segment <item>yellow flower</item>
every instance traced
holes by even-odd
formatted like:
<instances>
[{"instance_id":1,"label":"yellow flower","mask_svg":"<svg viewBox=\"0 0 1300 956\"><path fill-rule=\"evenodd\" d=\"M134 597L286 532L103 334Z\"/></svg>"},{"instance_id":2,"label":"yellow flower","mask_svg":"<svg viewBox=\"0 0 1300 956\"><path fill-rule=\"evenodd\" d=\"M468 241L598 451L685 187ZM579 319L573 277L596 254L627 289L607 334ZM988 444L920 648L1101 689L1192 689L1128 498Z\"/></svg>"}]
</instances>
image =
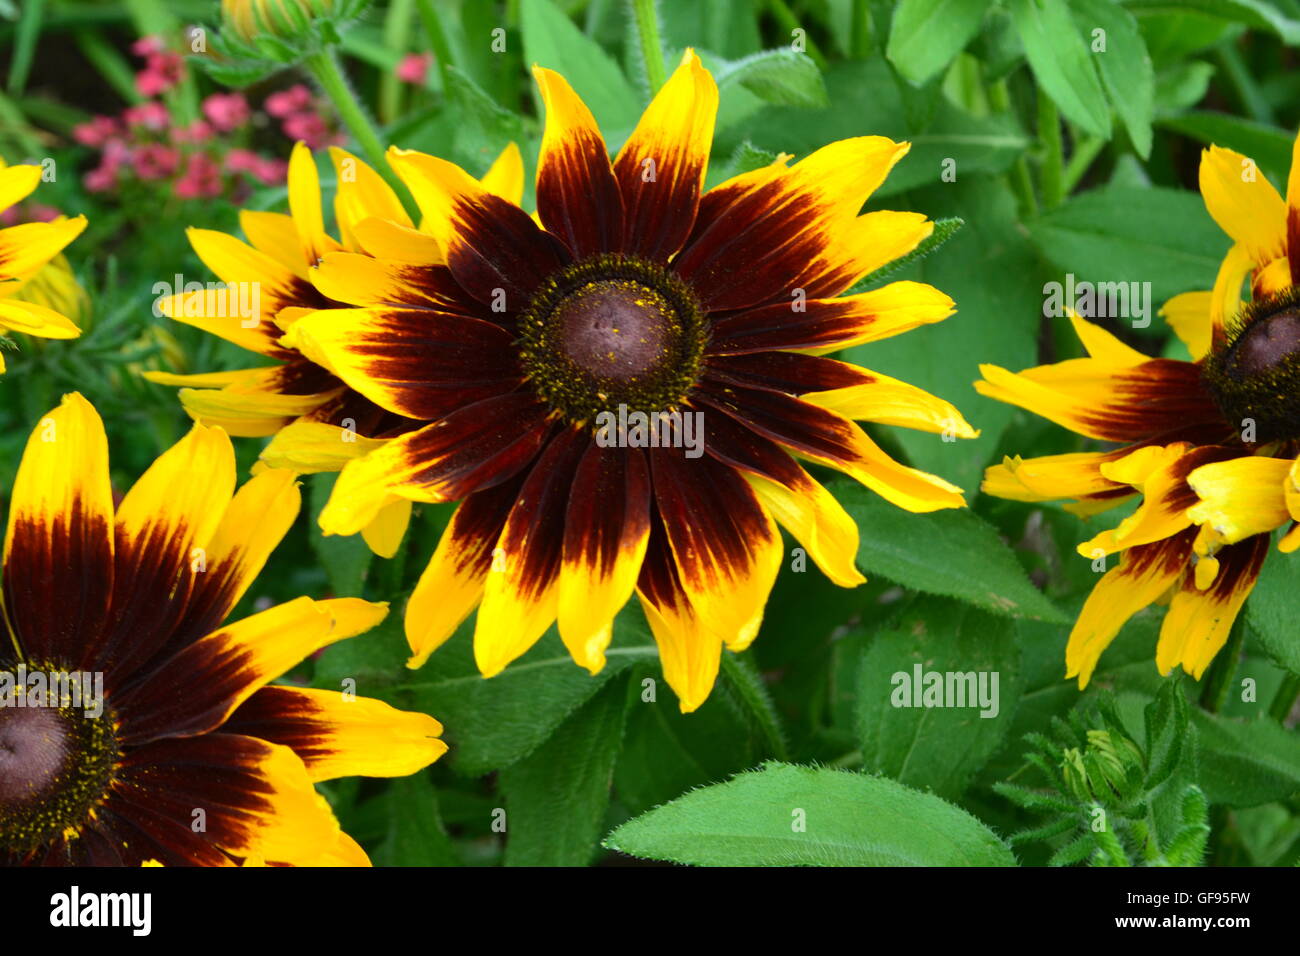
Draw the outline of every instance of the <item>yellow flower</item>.
<instances>
[{"instance_id":1,"label":"yellow flower","mask_svg":"<svg viewBox=\"0 0 1300 956\"><path fill-rule=\"evenodd\" d=\"M1300 519L1300 190L1300 142L1298 138L1285 201L1244 156L1215 146L1202 153L1200 189L1210 214L1233 240L1212 290L1185 293L1170 300L1161 312L1191 352L1192 361L1149 358L1078 316L1072 320L1089 356L1015 373L985 365L979 392L1030 410L1087 437L1117 444L1112 449L1005 462L988 470L983 488L991 494L1022 501L1072 499L1071 510L1092 515L1139 494L1143 500L1132 515L1078 547L1089 559L1120 553L1121 559L1096 585L1071 633L1066 653L1067 674L1085 687L1104 649L1133 614L1156 601L1169 603L1156 650L1156 664L1163 675L1177 666L1199 679L1224 643L1267 555L1271 531ZM1300 526L1293 525L1279 545L1285 553L1300 547ZM1250 303L1241 302L1242 283L1250 277Z\"/></svg>"},{"instance_id":2,"label":"yellow flower","mask_svg":"<svg viewBox=\"0 0 1300 956\"><path fill-rule=\"evenodd\" d=\"M325 231L318 171L309 149L299 142L292 153L289 169L289 214L243 211L240 220L247 242L218 231L190 228L187 235L198 256L230 290L180 291L159 303L164 315L219 336L278 364L240 370L189 375L150 371L143 376L156 383L183 386L179 394L186 411L200 423L221 426L232 436L278 436L263 457L269 464L303 473L339 470L349 460L420 424L372 402L280 339L304 313L338 303L321 294L309 281L309 269L327 253L342 252L422 255L437 248L433 236L415 229L394 192L372 168L341 148L329 150L339 181L333 208L341 236L337 241ZM394 499L362 530L373 551L388 558L394 554L409 521L411 504L407 499ZM484 186L518 202L523 189L522 164L517 148L508 146L483 180ZM236 301L258 307L247 316L230 304Z\"/></svg>"},{"instance_id":3,"label":"yellow flower","mask_svg":"<svg viewBox=\"0 0 1300 956\"><path fill-rule=\"evenodd\" d=\"M54 221L25 223L0 230L0 334L12 331L45 338L65 339L77 337L81 332L72 319L35 296L22 294L34 277L85 229L86 223L84 215L70 219L62 217ZM31 195L41 181L42 168L35 165L6 166L0 159L0 213ZM4 371L4 355L0 352L0 372Z\"/></svg>"},{"instance_id":4,"label":"yellow flower","mask_svg":"<svg viewBox=\"0 0 1300 956\"><path fill-rule=\"evenodd\" d=\"M402 712L374 699L345 700L339 692L271 685L271 681L322 647L366 631L383 619L388 607L355 599L293 600L232 623L223 623L299 513L300 495L291 471L267 469L236 491L234 451L223 430L199 425L155 462L115 507L110 481L107 442L100 417L85 399L74 393L40 422L29 440L12 489L3 566L5 632L0 650L0 865L229 865L243 861L304 865L367 865L365 853L345 835L313 783L350 775L399 776L420 770L445 752L439 723L428 715Z\"/></svg>"},{"instance_id":5,"label":"yellow flower","mask_svg":"<svg viewBox=\"0 0 1300 956\"><path fill-rule=\"evenodd\" d=\"M718 101L716 84L690 50L612 163L589 110L559 74L535 69L547 115L538 172L536 218L441 158L393 148L389 163L411 190L436 242L402 243L399 232L367 249L373 256L327 251L311 278L322 295L354 307L324 309L298 318L285 339L370 400L420 426L347 463L319 520L326 534L355 534L393 499L461 503L406 608L406 632L417 667L478 607L474 647L481 673L492 677L528 650L554 622L575 662L594 673L603 667L613 619L635 591L659 645L666 678L687 712L704 703L714 683L723 646L740 652L755 638L783 552L779 522L832 580L843 586L858 585L858 530L845 510L795 459L801 458L844 471L900 507L919 512L964 505L959 488L888 458L854 419L974 436L952 405L904 383L820 355L945 319L954 309L949 297L927 285L901 281L864 294L839 298L856 280L915 248L934 228L921 213L859 211L909 146L874 135L833 143L791 166L786 157L702 192Z\"/></svg>"}]
</instances>

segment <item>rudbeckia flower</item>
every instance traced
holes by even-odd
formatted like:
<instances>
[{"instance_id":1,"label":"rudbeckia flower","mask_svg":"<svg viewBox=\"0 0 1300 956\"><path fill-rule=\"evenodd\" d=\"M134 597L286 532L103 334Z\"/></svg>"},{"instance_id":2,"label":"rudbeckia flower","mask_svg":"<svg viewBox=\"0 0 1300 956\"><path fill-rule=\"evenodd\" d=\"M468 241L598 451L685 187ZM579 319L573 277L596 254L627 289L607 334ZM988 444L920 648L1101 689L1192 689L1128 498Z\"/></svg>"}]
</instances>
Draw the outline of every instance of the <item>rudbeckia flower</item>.
<instances>
[{"instance_id":1,"label":"rudbeckia flower","mask_svg":"<svg viewBox=\"0 0 1300 956\"><path fill-rule=\"evenodd\" d=\"M366 865L365 853L345 834L312 783L346 775L398 776L415 772L444 753L440 724L428 715L400 712L379 701L269 683L312 652L370 629L386 615L386 606L353 599L293 600L233 623L223 623L296 517L300 499L292 471L267 469L235 492L234 452L224 431L199 425L155 462L115 507L110 481L107 443L101 420L89 402L74 393L39 423L29 440L13 486L2 571L6 634L0 640L0 865L228 865L235 863Z\"/></svg>"},{"instance_id":2,"label":"rudbeckia flower","mask_svg":"<svg viewBox=\"0 0 1300 956\"><path fill-rule=\"evenodd\" d=\"M65 339L78 337L80 330L68 316L39 301L26 300L18 295L38 273L84 230L87 224L84 215L73 218L60 218L50 222L31 222L0 229L0 335L11 331L44 338ZM34 165L7 166L0 159L0 214L30 195L41 182L42 167ZM0 352L0 374L4 371L4 354Z\"/></svg>"},{"instance_id":3,"label":"rudbeckia flower","mask_svg":"<svg viewBox=\"0 0 1300 956\"><path fill-rule=\"evenodd\" d=\"M1155 655L1162 675L1179 666L1198 680L1221 648L1262 567L1274 529L1291 524L1278 546L1285 553L1300 545L1300 465L1300 183L1300 144L1297 140L1286 202L1245 156L1214 146L1204 152L1200 168L1201 191L1209 213L1233 241L1211 291L1184 293L1170 300L1161 311L1191 353L1192 361L1147 357L1081 317L1071 318L1089 356L1014 373L984 365L980 393L1026 408L1082 435L1115 445L1109 449L1023 460L1015 457L989 469L982 489L997 496L1024 501L1072 499L1071 510L1091 515L1140 494L1142 502L1127 519L1078 546L1085 558L1122 555L1093 588L1071 633L1066 652L1067 675L1085 687L1101 654L1132 614L1158 601L1168 604ZM1241 300L1243 282L1249 277L1249 303Z\"/></svg>"},{"instance_id":4,"label":"rudbeckia flower","mask_svg":"<svg viewBox=\"0 0 1300 956\"><path fill-rule=\"evenodd\" d=\"M959 488L890 459L854 420L863 419L970 437L975 434L951 405L911 386L820 354L893 335L952 314L953 301L929 285L902 281L859 295L838 297L860 278L915 248L934 228L921 213L860 210L909 146L872 135L834 143L790 166L788 156L702 192L717 106L717 87L690 50L612 163L591 113L560 74L535 69L546 112L533 217L448 161L394 148L389 163L410 188L436 241L419 248L392 242L394 256L327 253L311 278L323 295L355 306L301 316L286 340L378 405L423 425L347 463L319 520L326 534L354 534L393 498L425 502L462 501L406 608L406 630L416 667L478 606L474 647L481 673L495 676L555 624L575 662L594 673L602 668L614 616L636 591L658 644L666 678L688 712L707 699L724 645L739 652L753 641L782 557L780 522L836 584L856 586L857 527L836 500L795 460L800 457L847 473L898 506L919 512L963 506Z\"/></svg>"},{"instance_id":5,"label":"rudbeckia flower","mask_svg":"<svg viewBox=\"0 0 1300 956\"><path fill-rule=\"evenodd\" d=\"M233 371L197 374L143 373L150 382L182 386L179 396L188 413L198 422L223 427L230 435L252 437L274 435L291 426L265 457L269 464L302 472L338 471L347 460L375 446L376 440L402 433L419 424L379 406L282 341L282 335L304 313L333 304L308 281L308 269L324 255L337 251L366 252L368 239L384 253L394 241L415 247L435 245L433 237L415 230L395 193L372 168L340 148L329 150L339 180L333 207L341 238L336 240L325 231L318 171L309 150L299 142L292 153L289 168L289 214L243 210L239 221L248 242L218 231L190 228L187 235L197 255L222 282L190 290L178 290L158 303L163 314L226 339L277 364ZM396 499L363 532L372 549L387 558L393 555L410 518L410 502ZM517 202L523 190L522 165L517 149L507 148L483 180L483 186Z\"/></svg>"}]
</instances>

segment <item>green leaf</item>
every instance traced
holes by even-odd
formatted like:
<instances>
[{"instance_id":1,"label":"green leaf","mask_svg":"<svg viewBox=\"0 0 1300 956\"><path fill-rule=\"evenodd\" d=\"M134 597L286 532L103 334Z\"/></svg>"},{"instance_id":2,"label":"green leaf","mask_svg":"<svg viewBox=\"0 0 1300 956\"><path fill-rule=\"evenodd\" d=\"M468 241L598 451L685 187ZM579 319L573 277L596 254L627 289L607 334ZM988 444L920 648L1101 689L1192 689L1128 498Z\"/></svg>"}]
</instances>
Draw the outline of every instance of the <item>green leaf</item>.
<instances>
[{"instance_id":1,"label":"green leaf","mask_svg":"<svg viewBox=\"0 0 1300 956\"><path fill-rule=\"evenodd\" d=\"M794 865L831 866L1015 866L1015 858L1000 838L973 816L933 795L912 790L892 780L836 770L768 763L760 770L742 774L729 781L692 792L619 827L605 840L605 846L634 856L697 865L728 866Z\"/></svg>"},{"instance_id":2,"label":"green leaf","mask_svg":"<svg viewBox=\"0 0 1300 956\"><path fill-rule=\"evenodd\" d=\"M869 574L880 574L911 589L961 600L999 615L1064 622L1068 619L1031 583L1017 559L992 526L969 509L945 510L927 514L914 514L894 506L855 482L837 481L828 486L862 530L857 563Z\"/></svg>"},{"instance_id":3,"label":"green leaf","mask_svg":"<svg viewBox=\"0 0 1300 956\"><path fill-rule=\"evenodd\" d=\"M520 19L527 62L560 72L588 106L611 146L625 138L635 126L641 113L641 104L635 91L616 63L596 42L586 35L550 0L532 0L520 5ZM543 112L538 92L538 115Z\"/></svg>"},{"instance_id":4,"label":"green leaf","mask_svg":"<svg viewBox=\"0 0 1300 956\"><path fill-rule=\"evenodd\" d=\"M897 619L875 636L862 658L858 687L858 731L866 770L879 772L909 786L929 790L950 800L959 797L972 777L1002 742L1013 720L1021 684L1014 622L947 599L922 598L909 605ZM932 701L924 694L933 673L939 675L939 696ZM953 694L943 695L949 683ZM928 700L938 706L922 706Z\"/></svg>"},{"instance_id":5,"label":"green leaf","mask_svg":"<svg viewBox=\"0 0 1300 956\"><path fill-rule=\"evenodd\" d=\"M1088 47L1076 28L1065 0L1011 0L1010 9L1034 76L1064 115L1090 133L1105 138L1111 135L1110 114L1097 71Z\"/></svg>"},{"instance_id":6,"label":"green leaf","mask_svg":"<svg viewBox=\"0 0 1300 956\"><path fill-rule=\"evenodd\" d=\"M1151 152L1155 81L1151 59L1135 17L1113 0L1072 0L1076 23L1082 27L1085 38L1090 38L1094 29L1104 30L1105 50L1094 53L1102 80L1111 102L1124 124L1138 154L1146 159Z\"/></svg>"},{"instance_id":7,"label":"green leaf","mask_svg":"<svg viewBox=\"0 0 1300 956\"><path fill-rule=\"evenodd\" d=\"M753 766L761 756L757 729L747 718L729 682L720 679L706 702L697 711L682 715L674 696L647 664L640 664L631 671L636 698L629 706L623 743L615 773L615 788L620 803L636 814L672 799L689 789L715 781Z\"/></svg>"},{"instance_id":8,"label":"green leaf","mask_svg":"<svg viewBox=\"0 0 1300 956\"><path fill-rule=\"evenodd\" d=\"M1279 553L1274 549L1268 556L1246 604L1246 618L1248 624L1270 656L1281 666L1294 674L1300 674L1300 632L1295 623L1296 594L1300 592L1300 556Z\"/></svg>"},{"instance_id":9,"label":"green leaf","mask_svg":"<svg viewBox=\"0 0 1300 956\"><path fill-rule=\"evenodd\" d=\"M721 95L732 85L741 85L767 103L808 108L824 108L828 106L827 92L820 72L812 59L804 53L785 48L758 52L737 61L718 63L713 72Z\"/></svg>"},{"instance_id":10,"label":"green leaf","mask_svg":"<svg viewBox=\"0 0 1300 956\"><path fill-rule=\"evenodd\" d=\"M1193 713L1193 721L1199 732L1200 784L1210 802L1237 807L1251 807L1291 797L1300 791L1300 737L1269 718L1261 718L1247 722L1228 718L1196 709Z\"/></svg>"},{"instance_id":11,"label":"green leaf","mask_svg":"<svg viewBox=\"0 0 1300 956\"><path fill-rule=\"evenodd\" d=\"M911 149L873 196L873 201L940 180L951 159L960 183L979 172L1002 173L1031 145L1012 113L977 118L941 96L926 124L918 123L905 106L901 90L904 86L882 56L874 59L836 62L827 69L824 78L831 106L821 110L755 103L758 109L735 121L735 132L728 136L724 129L728 104L724 98L718 120L720 149L727 152L748 138L756 147L773 152L809 153L835 140L865 135L881 135L911 143Z\"/></svg>"},{"instance_id":12,"label":"green leaf","mask_svg":"<svg viewBox=\"0 0 1300 956\"><path fill-rule=\"evenodd\" d=\"M886 52L887 57L902 76L914 84L923 83L944 69L977 33L990 4L989 0L901 0L894 11Z\"/></svg>"},{"instance_id":13,"label":"green leaf","mask_svg":"<svg viewBox=\"0 0 1300 956\"><path fill-rule=\"evenodd\" d=\"M1078 281L1101 282L1151 282L1152 314L1170 297L1184 291L1209 288L1230 242L1209 216L1197 193L1153 187L1139 188L1118 186L1095 190L1073 197L1029 225L1034 245L1063 273L1073 273Z\"/></svg>"},{"instance_id":14,"label":"green leaf","mask_svg":"<svg viewBox=\"0 0 1300 956\"><path fill-rule=\"evenodd\" d=\"M609 681L603 689L565 721L544 745L503 773L499 783L506 798L507 836L505 863L509 866L585 866L597 849L610 794L611 781L622 738L627 706L627 686L625 680Z\"/></svg>"},{"instance_id":15,"label":"green leaf","mask_svg":"<svg viewBox=\"0 0 1300 956\"><path fill-rule=\"evenodd\" d=\"M1162 119L1158 124L1163 128L1179 132L1207 145L1213 144L1235 150L1252 159L1260 168L1280 182L1284 182L1290 168L1294 135L1274 126L1226 114L1210 112L1193 112Z\"/></svg>"},{"instance_id":16,"label":"green leaf","mask_svg":"<svg viewBox=\"0 0 1300 956\"><path fill-rule=\"evenodd\" d=\"M397 867L457 866L462 863L441 821L438 796L426 772L391 781L387 796L388 833L375 858L377 865Z\"/></svg>"},{"instance_id":17,"label":"green leaf","mask_svg":"<svg viewBox=\"0 0 1300 956\"><path fill-rule=\"evenodd\" d=\"M553 627L530 651L492 679L483 679L474 661L470 626L462 627L407 684L418 709L435 715L446 727L446 738L451 746L450 765L462 775L477 776L508 767L537 750L565 719L599 691L606 681L636 661L656 658L657 651L638 608L628 608L616 618L613 641L604 670L593 676L575 664Z\"/></svg>"},{"instance_id":18,"label":"green leaf","mask_svg":"<svg viewBox=\"0 0 1300 956\"><path fill-rule=\"evenodd\" d=\"M331 588L337 596L360 596L373 554L361 535L344 536L322 535L319 531L318 520L333 488L337 475L333 473L318 473L307 477L310 512L309 539L313 550L327 574Z\"/></svg>"},{"instance_id":19,"label":"green leaf","mask_svg":"<svg viewBox=\"0 0 1300 956\"><path fill-rule=\"evenodd\" d=\"M1290 45L1300 45L1300 20L1288 18L1276 9L1276 5L1262 0L1128 0L1128 8L1139 15L1147 12L1167 14L1185 12L1204 14L1216 18L1272 31Z\"/></svg>"}]
</instances>

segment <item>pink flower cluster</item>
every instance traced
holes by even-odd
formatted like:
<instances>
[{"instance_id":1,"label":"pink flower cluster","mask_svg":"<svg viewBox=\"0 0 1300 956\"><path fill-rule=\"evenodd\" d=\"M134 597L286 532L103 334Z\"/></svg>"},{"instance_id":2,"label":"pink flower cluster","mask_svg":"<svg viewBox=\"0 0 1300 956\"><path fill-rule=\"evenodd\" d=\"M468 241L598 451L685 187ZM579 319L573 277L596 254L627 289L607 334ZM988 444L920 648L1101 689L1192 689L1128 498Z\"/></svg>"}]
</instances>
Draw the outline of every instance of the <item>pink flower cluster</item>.
<instances>
[{"instance_id":1,"label":"pink flower cluster","mask_svg":"<svg viewBox=\"0 0 1300 956\"><path fill-rule=\"evenodd\" d=\"M333 145L342 145L347 138L327 123L322 107L307 86L299 84L268 96L263 105L266 112L280 121L282 131L288 139L304 142L313 151Z\"/></svg>"},{"instance_id":2,"label":"pink flower cluster","mask_svg":"<svg viewBox=\"0 0 1300 956\"><path fill-rule=\"evenodd\" d=\"M236 198L254 183L273 185L284 183L288 163L246 147L258 117L243 94L235 92L210 94L201 102L202 117L187 123L178 122L162 98L185 77L183 57L165 50L157 37L144 37L132 45L132 51L146 62L136 77L136 89L147 99L124 110L118 117L97 116L73 129L75 141L99 151L99 165L84 175L84 186L91 192L110 191L130 181L169 184L172 194L181 199L202 199L228 195ZM301 140L314 149L343 142L345 138L326 121L323 107L306 86L298 85L268 96L262 110L279 121L282 132L292 141Z\"/></svg>"}]
</instances>

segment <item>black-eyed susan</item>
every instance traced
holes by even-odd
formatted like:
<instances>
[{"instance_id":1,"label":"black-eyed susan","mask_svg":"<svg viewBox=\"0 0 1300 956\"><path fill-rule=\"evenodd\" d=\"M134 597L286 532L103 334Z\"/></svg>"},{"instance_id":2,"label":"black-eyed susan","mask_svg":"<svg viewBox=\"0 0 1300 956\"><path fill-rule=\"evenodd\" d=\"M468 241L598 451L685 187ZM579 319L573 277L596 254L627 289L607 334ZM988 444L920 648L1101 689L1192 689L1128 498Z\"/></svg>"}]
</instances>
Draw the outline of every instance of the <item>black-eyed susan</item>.
<instances>
[{"instance_id":1,"label":"black-eyed susan","mask_svg":"<svg viewBox=\"0 0 1300 956\"><path fill-rule=\"evenodd\" d=\"M311 279L325 296L355 305L299 317L286 339L378 405L424 425L346 464L320 520L325 533L352 534L364 527L392 496L423 502L462 501L406 608L406 630L416 667L478 606L474 649L482 674L496 675L555 623L575 662L595 673L603 666L613 617L636 591L659 646L666 678L686 711L699 707L713 687L723 645L739 651L753 641L781 559L780 522L836 584L856 586L858 529L837 501L795 461L799 457L844 471L902 508L920 512L963 505L959 488L890 459L853 420L869 420L965 436L975 434L951 405L907 384L820 355L942 320L954 311L951 299L928 285L901 281L867 293L837 298L861 277L916 247L934 228L921 213L860 210L909 146L873 135L834 143L789 166L789 156L702 192L717 107L717 87L689 50L612 163L591 114L561 75L535 70L547 113L536 187L536 219L444 159L390 149L391 166L412 191L436 240L427 255L394 241L391 256L327 253Z\"/></svg>"},{"instance_id":2,"label":"black-eyed susan","mask_svg":"<svg viewBox=\"0 0 1300 956\"><path fill-rule=\"evenodd\" d=\"M199 425L161 456L114 507L104 427L92 406L74 393L36 426L17 472L9 510L3 569L4 635L0 640L0 863L50 865L228 865L232 863L367 864L365 854L341 829L313 782L345 775L403 776L428 765L445 751L436 719L341 693L270 685L270 681L325 645L366 631L385 617L387 606L354 599L297 599L227 625L222 623L295 519L300 499L292 471L267 469L236 491L234 453L223 430Z\"/></svg>"},{"instance_id":3,"label":"black-eyed susan","mask_svg":"<svg viewBox=\"0 0 1300 956\"><path fill-rule=\"evenodd\" d=\"M1134 613L1160 600L1169 603L1156 650L1156 664L1164 675L1177 666L1198 679L1227 640L1233 622L1256 581L1275 529L1300 519L1300 235L1300 143L1298 139L1285 201L1246 157L1216 146L1204 151L1200 168L1201 191L1209 213L1233 241L1211 291L1184 293L1169 301L1162 312L1191 353L1192 361L1147 357L1080 317L1072 320L1089 356L1014 373L985 365L979 392L1028 409L1089 438L1117 444L1109 449L1026 460L1011 458L987 471L984 491L1024 502L1073 498L1072 509L1084 514L1098 513L1138 493L1141 505L1117 526L1078 546L1087 558L1123 553L1092 591L1072 631L1066 651L1067 674L1085 687L1104 649ZM1294 525L1278 545L1286 553L1300 546L1300 533ZM1242 285L1249 275L1250 300L1242 304Z\"/></svg>"},{"instance_id":4,"label":"black-eyed susan","mask_svg":"<svg viewBox=\"0 0 1300 956\"><path fill-rule=\"evenodd\" d=\"M21 292L36 275L85 229L87 223L84 215L71 218L61 217L49 222L28 222L0 229L0 335L11 331L39 337L58 339L74 338L81 333L72 319L35 296L21 296ZM35 191L42 179L43 167L35 165L6 166L0 159L0 214L16 205ZM0 351L0 372L4 371L4 357Z\"/></svg>"},{"instance_id":5,"label":"black-eyed susan","mask_svg":"<svg viewBox=\"0 0 1300 956\"><path fill-rule=\"evenodd\" d=\"M304 313L333 304L308 281L308 269L324 255L337 251L390 253L393 245L437 257L436 240L414 228L396 195L377 173L358 158L336 147L329 150L339 180L333 205L341 239L330 237L325 228L318 172L310 151L300 142L292 153L288 172L290 213L243 211L239 220L248 242L218 231L193 228L187 234L199 258L222 282L174 292L158 302L161 313L221 337L277 364L241 370L198 374L146 372L145 377L157 383L182 386L179 397L190 416L203 424L218 425L234 436L278 436L265 457L269 464L302 472L337 471L348 460L419 424L375 404L280 339ZM394 498L363 531L375 552L391 557L400 542L410 516L410 502ZM517 203L523 190L522 165L517 148L506 149L483 180L483 187Z\"/></svg>"}]
</instances>

